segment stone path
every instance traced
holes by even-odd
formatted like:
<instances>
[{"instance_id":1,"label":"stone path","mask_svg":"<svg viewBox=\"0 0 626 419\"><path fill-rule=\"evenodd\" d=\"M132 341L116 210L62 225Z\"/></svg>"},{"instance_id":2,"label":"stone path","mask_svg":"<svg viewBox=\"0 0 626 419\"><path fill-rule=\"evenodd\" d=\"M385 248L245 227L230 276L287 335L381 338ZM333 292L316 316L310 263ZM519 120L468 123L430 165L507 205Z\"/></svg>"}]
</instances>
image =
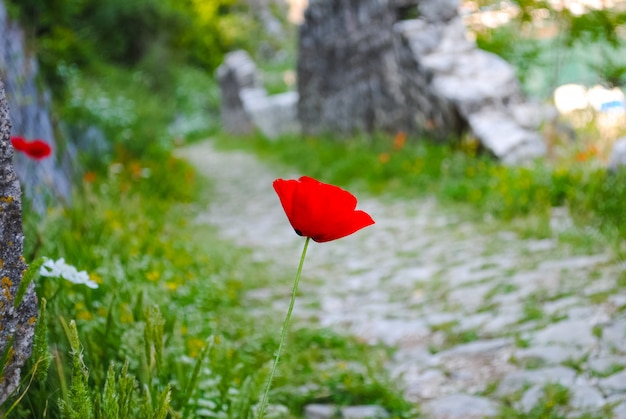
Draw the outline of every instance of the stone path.
<instances>
[{"instance_id":1,"label":"stone path","mask_svg":"<svg viewBox=\"0 0 626 419\"><path fill-rule=\"evenodd\" d=\"M575 418L588 411L602 417L626 418L626 267L604 254L573 254L568 247L553 240L523 240L509 232L484 234L485 228L442 210L434 200L406 201L360 196L358 207L370 213L377 223L347 238L324 244L312 243L306 260L295 315L300 319L313 318L322 325L357 336L369 342L382 342L399 348L389 366L391 373L405 384L407 398L420 403L427 418L482 418L497 414L504 400L512 400L516 409L526 412L540 399L545 383L558 383L570 389L571 399L566 416ZM217 151L208 143L200 143L180 152L216 183L212 204L200 221L216 225L224 237L241 246L250 247L256 259L270 262L284 272L295 272L304 240L293 234L271 185L275 177L292 178L300 174L274 171L246 153ZM283 312L291 289L256 289L249 297L273 301ZM607 405L613 407L614 417L602 411Z\"/></svg>"}]
</instances>

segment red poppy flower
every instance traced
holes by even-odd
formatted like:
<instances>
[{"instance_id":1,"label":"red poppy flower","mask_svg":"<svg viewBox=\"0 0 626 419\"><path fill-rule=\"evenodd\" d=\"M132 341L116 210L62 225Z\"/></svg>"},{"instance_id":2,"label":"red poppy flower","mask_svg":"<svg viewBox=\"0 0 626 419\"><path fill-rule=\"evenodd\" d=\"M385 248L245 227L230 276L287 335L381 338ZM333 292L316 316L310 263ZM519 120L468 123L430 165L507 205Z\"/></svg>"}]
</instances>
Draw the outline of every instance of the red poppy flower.
<instances>
[{"instance_id":1,"label":"red poppy flower","mask_svg":"<svg viewBox=\"0 0 626 419\"><path fill-rule=\"evenodd\" d=\"M374 220L365 211L355 210L358 201L352 194L336 186L320 182L312 178L304 176L297 180L288 180L278 179L273 182L273 186L280 199L281 203L289 221L298 235L312 238L315 242L325 242L335 240L349 235L365 227L374 224Z\"/></svg>"},{"instance_id":2,"label":"red poppy flower","mask_svg":"<svg viewBox=\"0 0 626 419\"><path fill-rule=\"evenodd\" d=\"M17 151L24 151L26 147L26 141L23 137L19 136L12 136L10 139L13 146Z\"/></svg>"},{"instance_id":3,"label":"red poppy flower","mask_svg":"<svg viewBox=\"0 0 626 419\"><path fill-rule=\"evenodd\" d=\"M51 147L45 142L39 139L37 139L30 141L25 140L23 137L17 136L11 137L11 142L15 150L22 152L31 158L36 160L40 160L47 157L51 155Z\"/></svg>"}]
</instances>

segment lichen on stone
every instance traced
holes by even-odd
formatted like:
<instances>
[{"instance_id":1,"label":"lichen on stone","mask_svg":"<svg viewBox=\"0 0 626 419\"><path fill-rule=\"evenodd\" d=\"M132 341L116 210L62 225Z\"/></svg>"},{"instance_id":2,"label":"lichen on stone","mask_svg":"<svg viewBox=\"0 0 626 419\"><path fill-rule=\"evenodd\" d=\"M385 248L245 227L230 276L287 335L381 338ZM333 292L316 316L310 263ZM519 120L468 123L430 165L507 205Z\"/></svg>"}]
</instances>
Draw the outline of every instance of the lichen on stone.
<instances>
[{"instance_id":1,"label":"lichen on stone","mask_svg":"<svg viewBox=\"0 0 626 419\"><path fill-rule=\"evenodd\" d=\"M37 315L37 300L32 282L28 287L19 307L15 308L13 302L27 265L23 257L23 241L21 193L19 181L12 164L13 150L10 140L11 124L9 118L9 112L4 90L4 85L0 80L0 202L2 209L0 213L0 300L0 359L6 359L0 378L0 405L19 387L22 367L31 354L33 338Z\"/></svg>"}]
</instances>

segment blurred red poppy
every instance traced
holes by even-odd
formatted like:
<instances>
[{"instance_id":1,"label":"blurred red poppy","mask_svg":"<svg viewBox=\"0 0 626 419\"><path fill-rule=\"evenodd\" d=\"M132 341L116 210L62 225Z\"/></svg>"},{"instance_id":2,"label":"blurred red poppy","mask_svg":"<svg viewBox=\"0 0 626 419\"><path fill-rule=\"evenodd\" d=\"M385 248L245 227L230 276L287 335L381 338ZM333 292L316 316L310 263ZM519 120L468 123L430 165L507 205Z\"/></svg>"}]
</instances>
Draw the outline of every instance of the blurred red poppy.
<instances>
[{"instance_id":1,"label":"blurred red poppy","mask_svg":"<svg viewBox=\"0 0 626 419\"><path fill-rule=\"evenodd\" d=\"M278 179L273 182L273 186L278 196L289 221L298 235L312 238L315 242L325 242L335 240L349 235L365 227L374 224L374 220L364 211L356 210L357 200L352 194L336 186L320 182L312 178L304 176L297 180L288 180Z\"/></svg>"},{"instance_id":2,"label":"blurred red poppy","mask_svg":"<svg viewBox=\"0 0 626 419\"><path fill-rule=\"evenodd\" d=\"M15 150L22 152L31 158L36 160L40 160L47 157L51 155L51 147L45 142L39 139L28 141L22 137L18 136L11 136L11 142Z\"/></svg>"},{"instance_id":3,"label":"blurred red poppy","mask_svg":"<svg viewBox=\"0 0 626 419\"><path fill-rule=\"evenodd\" d=\"M12 136L10 139L13 146L16 150L20 151L24 151L26 147L26 141L23 137L19 136Z\"/></svg>"}]
</instances>

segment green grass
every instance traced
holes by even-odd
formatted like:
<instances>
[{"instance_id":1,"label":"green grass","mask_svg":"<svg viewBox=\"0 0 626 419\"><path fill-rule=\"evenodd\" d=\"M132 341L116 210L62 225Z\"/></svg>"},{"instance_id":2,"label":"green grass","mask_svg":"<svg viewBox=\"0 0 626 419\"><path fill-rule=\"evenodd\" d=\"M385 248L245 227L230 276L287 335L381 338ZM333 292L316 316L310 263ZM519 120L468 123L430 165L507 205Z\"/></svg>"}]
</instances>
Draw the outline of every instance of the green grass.
<instances>
[{"instance_id":1,"label":"green grass","mask_svg":"<svg viewBox=\"0 0 626 419\"><path fill-rule=\"evenodd\" d=\"M160 161L117 160L113 163L116 170L98 176L94 182L83 182L75 196L73 207L52 212L42 219L28 212L24 215L28 258L46 256L54 259L62 257L80 270L86 270L100 286L94 290L57 278L40 277L35 281L38 297L47 301L48 338L52 364L46 378L20 390L26 395L8 417L76 417L107 417L103 409L127 392L132 417L150 417L165 407L171 417L203 417L210 414L238 418L250 417L261 393L277 343L282 313L274 313L269 300L264 310L252 312L242 299L245 292L261 286L289 287L291 279L271 277L266 268L252 261L248 252L219 239L211 227L193 224L196 213L211 202L210 185L179 159L169 158ZM344 404L380 404L396 417L411 417L412 406L404 401L395 385L385 375L383 365L390 355L388 349L367 345L314 326L292 330L269 401L287 406L291 417L298 417L304 405L313 402ZM123 390L124 382L131 382L131 390ZM39 360L32 359L29 369Z\"/></svg>"},{"instance_id":2,"label":"green grass","mask_svg":"<svg viewBox=\"0 0 626 419\"><path fill-rule=\"evenodd\" d=\"M210 182L198 176L188 164L169 155L178 134L191 141L215 129L211 122L203 126L183 126L179 132L167 131L176 105L183 123L215 105L197 93L202 86L216 87L194 69L182 68L174 76L178 87L166 86L151 91L149 82L126 86L137 72L118 68L105 70L100 78L78 73L71 75L76 87L92 94L91 102L69 101L60 113L100 128L113 146L106 155L83 156L85 178L77 180L71 207L53 207L43 217L29 211L28 201L24 203L25 257L29 263L41 257L59 258L87 273L100 287L93 289L58 278L36 277L36 293L47 310L41 312L35 354L23 371L23 386L0 409L0 416L11 418L42 417L79 418L176 418L209 417L251 418L265 386L284 315L273 310L271 300L250 308L244 293L262 287L291 287L293 271L277 277L269 267L254 261L249 252L219 238L213 227L194 223L198 214L213 203ZM274 417L300 417L307 403L379 404L394 417L415 417L415 407L404 400L400 387L386 376L384 365L391 355L388 348L372 346L310 324L292 327L269 399L289 412ZM116 120L116 109L88 108L123 96L128 119Z\"/></svg>"},{"instance_id":3,"label":"green grass","mask_svg":"<svg viewBox=\"0 0 626 419\"><path fill-rule=\"evenodd\" d=\"M563 419L567 418L588 419L599 419L612 417L611 408L608 406L603 408L601 414L595 413L582 413L574 410L569 405L572 395L567 387L557 384L548 384L543 387L543 393L537 401L535 405L531 407L528 412L522 412L511 406L515 402L513 400L501 410L499 418L506 419Z\"/></svg>"}]
</instances>

